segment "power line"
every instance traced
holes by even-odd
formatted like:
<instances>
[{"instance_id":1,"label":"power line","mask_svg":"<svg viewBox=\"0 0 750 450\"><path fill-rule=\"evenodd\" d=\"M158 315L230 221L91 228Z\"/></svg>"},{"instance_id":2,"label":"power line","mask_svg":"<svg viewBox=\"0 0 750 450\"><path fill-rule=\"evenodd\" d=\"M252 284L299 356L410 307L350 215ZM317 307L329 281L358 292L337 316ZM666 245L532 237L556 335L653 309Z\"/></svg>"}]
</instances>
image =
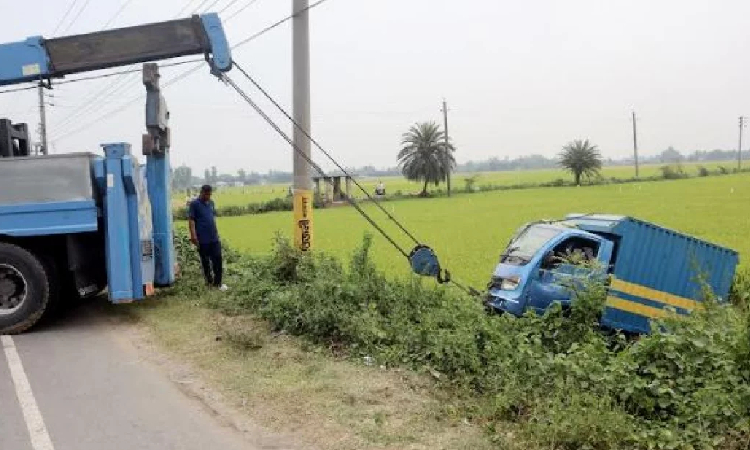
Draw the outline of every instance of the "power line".
<instances>
[{"instance_id":1,"label":"power line","mask_svg":"<svg viewBox=\"0 0 750 450\"><path fill-rule=\"evenodd\" d=\"M291 15L283 19L282 19L249 37L241 41L231 48L234 49L243 45L253 40L274 29L291 20L297 15L312 9L329 0L318 0L318 1L301 10L296 14Z\"/></svg>"},{"instance_id":2,"label":"power line","mask_svg":"<svg viewBox=\"0 0 750 450\"><path fill-rule=\"evenodd\" d=\"M203 13L205 13L211 10L215 5L221 1L222 0L214 0L212 3L205 7L205 8L203 11Z\"/></svg>"},{"instance_id":3,"label":"power line","mask_svg":"<svg viewBox=\"0 0 750 450\"><path fill-rule=\"evenodd\" d=\"M416 274L434 276L440 284L451 283L469 295L481 295L476 289L464 285L453 280L449 271L440 267L437 256L431 248L421 243L402 223L386 210L378 200L371 196L369 192L328 152L266 91L243 69L237 63L233 64L286 118L290 120L295 127L343 173L351 179L354 183L367 197L379 209L407 236L416 244L415 248L409 253L366 212L352 196L346 196L346 199L352 207L400 253L408 260ZM291 147L293 151L303 159L323 177L327 175L320 166L313 161L275 121L269 117L259 105L227 75L223 74L222 79L238 93ZM414 260L420 252L429 259L430 264L436 266L434 270L430 267L429 272L414 265Z\"/></svg>"},{"instance_id":4,"label":"power line","mask_svg":"<svg viewBox=\"0 0 750 450\"><path fill-rule=\"evenodd\" d=\"M110 97L123 88L128 86L126 83L119 86L110 85L98 92L102 95L95 95L92 102L88 104L79 106L77 111L73 112L56 125L59 129L68 125L83 114L91 111L95 107L99 105L100 96ZM110 77L132 74L142 71L142 67L134 67L134 68L111 73L60 81L56 84L64 84ZM173 67L193 63L202 62L203 60L192 59L188 60L175 62L162 65L161 67ZM103 93L108 90L110 91L105 94Z\"/></svg>"},{"instance_id":5,"label":"power line","mask_svg":"<svg viewBox=\"0 0 750 450\"><path fill-rule=\"evenodd\" d=\"M53 37L55 35L67 17L68 17L74 6L77 2L79 0L72 0L63 16L57 24L54 29L52 33Z\"/></svg>"},{"instance_id":6,"label":"power line","mask_svg":"<svg viewBox=\"0 0 750 450\"><path fill-rule=\"evenodd\" d=\"M107 100L116 92L120 90L124 87L129 87L134 86L138 83L132 83L137 80L130 75L124 74L123 76L111 81L108 85L94 94L82 101L81 106L77 109L71 112L67 117L63 118L62 122L66 125L71 121L74 116L79 116L84 112L88 113L92 106L102 101ZM190 7L194 0L188 0L186 3L175 16L176 19L186 10ZM122 9L132 0L127 0Z\"/></svg>"},{"instance_id":7,"label":"power line","mask_svg":"<svg viewBox=\"0 0 750 450\"><path fill-rule=\"evenodd\" d=\"M230 8L240 0L231 0L225 7L218 11L218 14L221 14Z\"/></svg>"},{"instance_id":8,"label":"power line","mask_svg":"<svg viewBox=\"0 0 750 450\"><path fill-rule=\"evenodd\" d=\"M90 0L86 0L82 7L79 10L75 16L62 33L67 33L70 29L75 23L81 15L86 8L90 2Z\"/></svg>"},{"instance_id":9,"label":"power line","mask_svg":"<svg viewBox=\"0 0 750 450\"><path fill-rule=\"evenodd\" d=\"M236 11L229 16L229 17L225 20L228 21L235 17L248 8L256 3L257 3L258 0L252 0L247 3L247 4Z\"/></svg>"},{"instance_id":10,"label":"power line","mask_svg":"<svg viewBox=\"0 0 750 450\"><path fill-rule=\"evenodd\" d=\"M185 11L189 9L191 5L195 0L188 0L184 6L179 10L175 16L176 17L180 17Z\"/></svg>"},{"instance_id":11,"label":"power line","mask_svg":"<svg viewBox=\"0 0 750 450\"><path fill-rule=\"evenodd\" d=\"M103 28L106 29L122 12L133 0L126 0L114 14L108 20L104 25Z\"/></svg>"},{"instance_id":12,"label":"power line","mask_svg":"<svg viewBox=\"0 0 750 450\"><path fill-rule=\"evenodd\" d=\"M27 86L29 87L16 88L12 89L8 89L0 91L0 94L6 94L23 91L29 90L36 89L36 86Z\"/></svg>"},{"instance_id":13,"label":"power line","mask_svg":"<svg viewBox=\"0 0 750 450\"><path fill-rule=\"evenodd\" d=\"M293 19L296 15L312 9L329 0L318 0L318 1L299 11L278 21L243 40L231 47L234 50L248 43L253 41L283 24ZM83 130L105 118L109 118L123 111L128 107L141 99L144 95L138 95L119 107L102 115L98 116L93 120L88 122L84 125L54 138L52 140L57 141L77 133ZM167 81L165 83L162 88L163 89L185 78L200 69L201 66L197 65Z\"/></svg>"},{"instance_id":14,"label":"power line","mask_svg":"<svg viewBox=\"0 0 750 450\"><path fill-rule=\"evenodd\" d=\"M204 0L194 8L193 13L194 14L198 13L210 0Z\"/></svg>"}]
</instances>

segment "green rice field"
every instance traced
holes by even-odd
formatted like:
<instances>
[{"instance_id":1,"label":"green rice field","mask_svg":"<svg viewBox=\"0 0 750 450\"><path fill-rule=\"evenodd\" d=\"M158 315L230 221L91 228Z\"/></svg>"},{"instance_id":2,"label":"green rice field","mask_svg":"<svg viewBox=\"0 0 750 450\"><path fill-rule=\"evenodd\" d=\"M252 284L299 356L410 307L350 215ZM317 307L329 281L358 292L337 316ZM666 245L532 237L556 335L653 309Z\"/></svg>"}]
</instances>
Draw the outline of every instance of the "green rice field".
<instances>
[{"instance_id":1,"label":"green rice field","mask_svg":"<svg viewBox=\"0 0 750 450\"><path fill-rule=\"evenodd\" d=\"M582 187L542 188L455 195L451 198L407 199L384 203L385 207L403 222L423 242L433 247L439 255L443 265L451 270L455 278L482 288L489 277L501 251L513 232L525 222L547 218L559 218L568 213L603 213L631 215L732 248L740 252L741 265L748 268L747 259L750 255L750 173L682 180ZM349 206L314 211L314 248L344 258L348 257L366 232L375 235L373 257L380 268L395 276L409 274L408 262L381 237ZM269 253L275 233L291 236L293 215L289 212L219 218L219 232L232 246L254 254ZM370 204L364 208L396 236L405 248L414 245ZM558 171L521 172L526 180L554 179L563 175ZM495 173L486 176L496 182L515 174ZM216 195L217 207L236 197ZM606 171L605 176L617 176ZM509 183L516 183L512 178L507 178Z\"/></svg>"},{"instance_id":2,"label":"green rice field","mask_svg":"<svg viewBox=\"0 0 750 450\"><path fill-rule=\"evenodd\" d=\"M456 173L453 177L453 186L460 189L464 188L466 178L476 176L475 186L490 185L510 185L544 183L560 179L571 181L571 175L559 169L545 170L517 171L474 173ZM286 196L288 184L273 184L262 186L229 187L217 190L214 194L214 199L219 206L241 206L251 203L258 203ZM384 177L380 179L386 186L387 194L392 194L400 190L403 194L417 193L421 191L422 185L416 182L412 182L400 177ZM606 179L611 177L625 179L635 176L634 168L629 166L604 167L601 173ZM714 171L720 165L730 168L734 167L731 162L717 163L684 164L683 169L690 175L695 176L698 172L698 168L702 166ZM640 176L648 177L660 175L660 165L645 165L640 168ZM363 178L358 180L372 195L379 178ZM183 206L185 202L185 193L175 193L173 200L174 206ZM354 197L363 198L364 194L352 185ZM445 185L436 186L430 186L429 190L445 189Z\"/></svg>"}]
</instances>

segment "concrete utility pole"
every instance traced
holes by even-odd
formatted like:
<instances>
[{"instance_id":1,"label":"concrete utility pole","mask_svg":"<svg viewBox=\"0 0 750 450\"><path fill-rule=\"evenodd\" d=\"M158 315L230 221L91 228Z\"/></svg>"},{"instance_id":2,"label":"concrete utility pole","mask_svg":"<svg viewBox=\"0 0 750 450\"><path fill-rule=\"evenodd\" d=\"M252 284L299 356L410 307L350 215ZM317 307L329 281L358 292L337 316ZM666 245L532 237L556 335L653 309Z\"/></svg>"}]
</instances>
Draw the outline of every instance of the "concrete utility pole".
<instances>
[{"instance_id":1,"label":"concrete utility pole","mask_svg":"<svg viewBox=\"0 0 750 450\"><path fill-rule=\"evenodd\" d=\"M449 152L449 144L448 121L448 110L447 103L445 99L443 99L443 105L442 110L444 118L444 139L446 148ZM451 177L450 168L449 166L447 177L447 191L449 198L451 195Z\"/></svg>"},{"instance_id":2,"label":"concrete utility pole","mask_svg":"<svg viewBox=\"0 0 750 450\"><path fill-rule=\"evenodd\" d=\"M739 120L739 133L738 156L738 170L741 170L742 164L742 147L743 129L747 126L747 122L748 118L740 115Z\"/></svg>"},{"instance_id":3,"label":"concrete utility pole","mask_svg":"<svg viewBox=\"0 0 750 450\"><path fill-rule=\"evenodd\" d=\"M637 119L635 111L632 112L633 134L634 156L635 172L637 179L639 176L639 162L638 155L637 132Z\"/></svg>"},{"instance_id":4,"label":"concrete utility pole","mask_svg":"<svg viewBox=\"0 0 750 450\"><path fill-rule=\"evenodd\" d=\"M296 123L309 134L311 122L310 109L310 54L309 31L309 0L293 0L293 116ZM300 152L293 151L293 192L295 245L302 251L309 251L312 247L313 228L312 213L312 191L311 168L305 156L309 159L311 155L311 141L295 126L293 132L293 141Z\"/></svg>"},{"instance_id":5,"label":"concrete utility pole","mask_svg":"<svg viewBox=\"0 0 750 450\"><path fill-rule=\"evenodd\" d=\"M46 116L46 102L44 94L45 85L44 85L43 81L40 81L38 87L39 100L40 118L40 137L41 145L40 150L43 155L47 155L48 153L47 139Z\"/></svg>"}]
</instances>

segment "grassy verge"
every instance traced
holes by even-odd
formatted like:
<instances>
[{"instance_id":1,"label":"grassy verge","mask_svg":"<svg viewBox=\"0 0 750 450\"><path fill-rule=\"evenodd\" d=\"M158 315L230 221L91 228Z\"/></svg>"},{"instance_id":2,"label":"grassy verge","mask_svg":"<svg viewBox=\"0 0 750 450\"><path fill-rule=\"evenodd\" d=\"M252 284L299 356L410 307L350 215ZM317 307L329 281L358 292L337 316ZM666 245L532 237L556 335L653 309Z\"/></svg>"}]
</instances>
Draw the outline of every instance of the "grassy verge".
<instances>
[{"instance_id":1,"label":"grassy verge","mask_svg":"<svg viewBox=\"0 0 750 450\"><path fill-rule=\"evenodd\" d=\"M360 360L355 361L337 356L324 348L284 333L273 332L266 321L250 316L232 317L208 308L207 304L221 300L215 292L201 289L190 294L179 291L169 293L140 305L120 306L114 310L147 327L157 343L170 354L196 368L203 379L216 388L237 408L254 422L275 432L290 433L305 445L331 450L368 449L461 449L481 450L493 448L490 438L480 428L467 422L443 395L436 395L434 379L405 370L384 370Z\"/></svg>"},{"instance_id":2,"label":"grassy verge","mask_svg":"<svg viewBox=\"0 0 750 450\"><path fill-rule=\"evenodd\" d=\"M636 340L599 330L597 322L606 294L604 286L593 283L577 293L572 309L554 308L543 317L529 316L519 319L488 315L477 301L413 280L392 280L380 273L369 258L369 239L353 255L347 268L325 254L302 255L280 239L272 256L253 258L226 250L227 270L232 292L221 294L202 289L195 256L184 236L177 236L185 276L179 286L158 303L130 312L153 328L166 346L201 367L210 379L223 387L250 413L276 429L299 431L311 442L330 449L369 448L634 449L741 449L750 443L750 315L747 305L748 276L740 275L733 291L734 306L718 306L706 292L706 309L687 318L663 320L660 331Z\"/></svg>"}]
</instances>

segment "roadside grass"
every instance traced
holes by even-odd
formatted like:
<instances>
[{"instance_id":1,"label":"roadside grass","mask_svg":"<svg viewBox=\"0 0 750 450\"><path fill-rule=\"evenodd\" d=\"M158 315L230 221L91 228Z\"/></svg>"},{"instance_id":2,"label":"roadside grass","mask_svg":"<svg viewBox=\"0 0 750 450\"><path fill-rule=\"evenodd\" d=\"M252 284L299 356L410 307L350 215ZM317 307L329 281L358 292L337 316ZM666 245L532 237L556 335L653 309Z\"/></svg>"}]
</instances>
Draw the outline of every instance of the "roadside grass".
<instances>
[{"instance_id":1,"label":"roadside grass","mask_svg":"<svg viewBox=\"0 0 750 450\"><path fill-rule=\"evenodd\" d=\"M481 427L468 424L456 413L458 409L435 389L433 379L406 370L386 369L335 356L329 351L299 338L272 332L266 322L250 316L230 317L204 307L204 302L217 294L203 289L193 295L167 294L137 305L116 306L113 311L148 328L157 344L179 360L189 362L209 384L216 387L231 404L258 424L276 432L288 433L310 445L324 450L415 449L434 449L479 450L496 448Z\"/></svg>"},{"instance_id":2,"label":"roadside grass","mask_svg":"<svg viewBox=\"0 0 750 450\"><path fill-rule=\"evenodd\" d=\"M737 279L734 307L720 307L708 296L705 310L681 319L664 319L664 331L634 340L599 332L596 322L607 294L604 284L593 284L579 293L569 313L555 307L541 318L530 314L520 319L487 315L477 301L417 281L387 279L369 257L371 242L366 238L346 267L325 254L302 255L280 238L271 257L254 258L226 249L227 278L233 289L225 294L203 289L195 252L182 232L176 241L185 275L179 285L156 299L122 311L151 329L159 342L180 358L196 365L210 382L221 387L234 404L262 424L279 431L295 432L312 444L331 449L405 448L496 449L740 449L750 434L750 378L748 327L750 315L743 303L747 287L745 274Z\"/></svg>"}]
</instances>

